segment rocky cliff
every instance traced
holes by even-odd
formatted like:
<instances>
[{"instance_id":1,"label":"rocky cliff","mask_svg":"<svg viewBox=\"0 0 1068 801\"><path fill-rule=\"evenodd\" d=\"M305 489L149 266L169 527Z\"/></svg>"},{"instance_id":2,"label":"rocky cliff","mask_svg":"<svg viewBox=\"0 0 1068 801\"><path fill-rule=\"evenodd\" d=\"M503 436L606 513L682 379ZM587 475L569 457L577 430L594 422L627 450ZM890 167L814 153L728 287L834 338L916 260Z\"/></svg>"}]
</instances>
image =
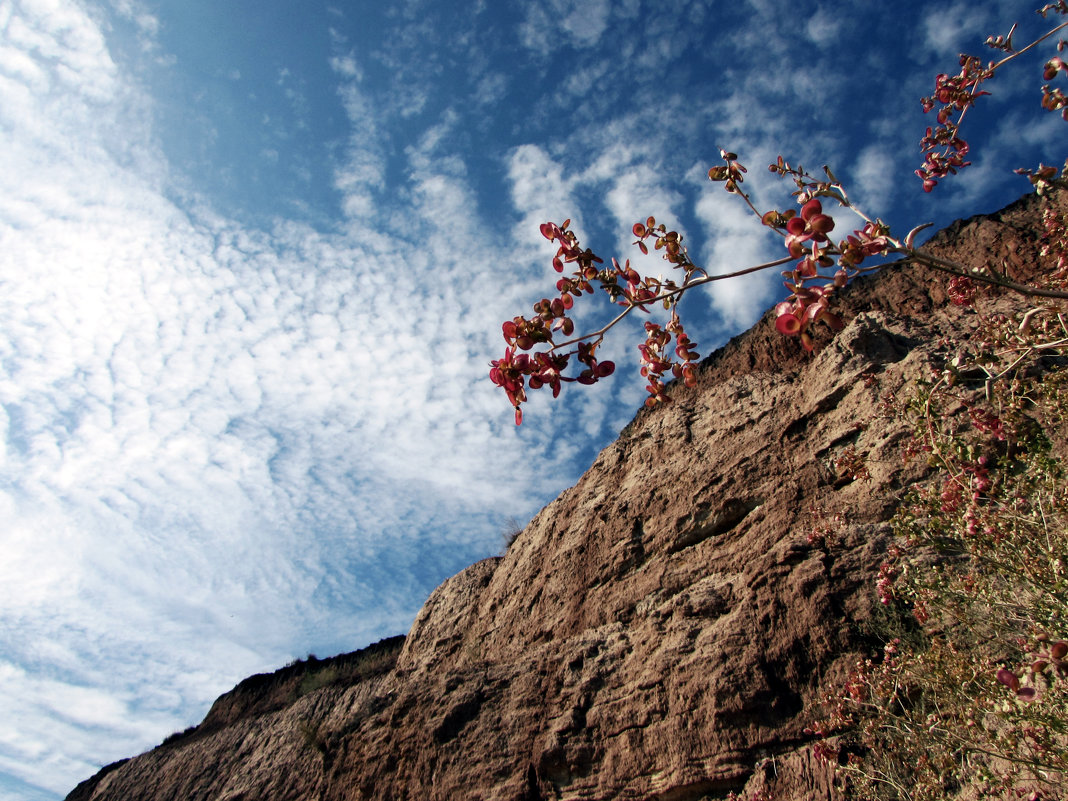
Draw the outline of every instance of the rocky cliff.
<instances>
[{"instance_id":1,"label":"rocky cliff","mask_svg":"<svg viewBox=\"0 0 1068 801\"><path fill-rule=\"evenodd\" d=\"M479 562L444 583L430 596L408 635L344 657L299 663L269 676L252 677L218 700L202 724L141 756L110 766L74 790L68 799L391 800L649 799L695 801L766 788L782 801L834 798L828 770L813 759L803 731L820 688L838 681L856 652L869 649L865 624L874 605L873 576L890 539L888 521L908 486L924 477L921 460L903 461L898 448L908 433L879 403L928 371L943 336L968 329L970 313L947 305L940 278L905 266L856 283L840 297L848 326L811 356L776 333L770 315L704 362L697 388L674 387L674 403L640 413L577 483L537 515L502 557ZM1036 204L1031 196L992 216L960 222L933 238L927 249L966 263L989 259L1021 277L1037 263ZM833 550L808 543L815 509L846 516L838 544ZM847 448L864 459L870 478L858 479L840 465ZM1002 296L985 303L1020 304Z\"/></svg>"}]
</instances>

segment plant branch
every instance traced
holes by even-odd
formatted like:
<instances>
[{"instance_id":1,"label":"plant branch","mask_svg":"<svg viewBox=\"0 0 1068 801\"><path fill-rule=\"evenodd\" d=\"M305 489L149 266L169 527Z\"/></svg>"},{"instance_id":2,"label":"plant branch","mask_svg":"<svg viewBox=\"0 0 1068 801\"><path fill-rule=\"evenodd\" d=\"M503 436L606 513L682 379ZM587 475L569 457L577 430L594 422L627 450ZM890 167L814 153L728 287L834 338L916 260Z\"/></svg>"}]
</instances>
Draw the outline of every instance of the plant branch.
<instances>
[{"instance_id":1,"label":"plant branch","mask_svg":"<svg viewBox=\"0 0 1068 801\"><path fill-rule=\"evenodd\" d=\"M680 295L697 286L716 281L738 277L790 263L796 259L789 256L780 259L753 266L729 273L712 275L704 275L687 282L681 286L640 302L629 301L629 305L606 325L597 330L553 345L549 352L574 344L597 338L602 338L604 334L637 308L644 308L649 305Z\"/></svg>"},{"instance_id":2,"label":"plant branch","mask_svg":"<svg viewBox=\"0 0 1068 801\"><path fill-rule=\"evenodd\" d=\"M1045 289L1012 281L1001 276L987 274L976 270L971 270L955 262L939 258L917 249L899 247L894 250L906 256L904 262L915 262L946 273L972 279L980 282L1002 287L1030 297L1046 297L1060 299L1068 299L1068 291Z\"/></svg>"}]
</instances>

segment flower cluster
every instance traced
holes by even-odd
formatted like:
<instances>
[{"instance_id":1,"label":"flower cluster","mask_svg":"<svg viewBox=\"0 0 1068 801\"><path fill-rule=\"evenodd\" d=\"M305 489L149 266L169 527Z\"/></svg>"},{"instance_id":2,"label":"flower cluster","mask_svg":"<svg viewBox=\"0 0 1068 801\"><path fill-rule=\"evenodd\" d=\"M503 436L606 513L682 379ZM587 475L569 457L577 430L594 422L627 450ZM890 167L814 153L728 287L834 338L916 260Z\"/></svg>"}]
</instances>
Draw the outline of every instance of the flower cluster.
<instances>
[{"instance_id":1,"label":"flower cluster","mask_svg":"<svg viewBox=\"0 0 1068 801\"><path fill-rule=\"evenodd\" d=\"M834 470L838 477L836 485L840 486L856 480L870 480L871 476L863 455L858 453L854 445L848 445L838 456L833 463Z\"/></svg>"},{"instance_id":2,"label":"flower cluster","mask_svg":"<svg viewBox=\"0 0 1068 801\"><path fill-rule=\"evenodd\" d=\"M951 301L954 305L965 306L972 306L976 298L978 291L978 287L975 281L967 276L955 276L947 283L947 293Z\"/></svg>"},{"instance_id":3,"label":"flower cluster","mask_svg":"<svg viewBox=\"0 0 1068 801\"><path fill-rule=\"evenodd\" d=\"M560 225L550 222L546 222L539 227L543 236L551 242L559 242L558 250L552 261L552 266L556 272L563 272L564 264L577 263L578 267L577 274L584 280L588 281L596 276L596 265L604 262L589 249L582 249L575 234L569 230L570 218Z\"/></svg>"},{"instance_id":4,"label":"flower cluster","mask_svg":"<svg viewBox=\"0 0 1068 801\"><path fill-rule=\"evenodd\" d=\"M673 377L681 380L689 387L695 386L696 380L693 364L699 357L693 349L695 345L686 334L677 313L673 313L670 321L665 328L653 322L645 322L646 339L639 347L641 358L641 375L648 380L646 388L650 395L646 400L646 406L652 406L661 402L667 402L671 399L666 395L663 380L666 373L670 371ZM671 359L666 351L674 334L676 360Z\"/></svg>"},{"instance_id":5,"label":"flower cluster","mask_svg":"<svg viewBox=\"0 0 1068 801\"><path fill-rule=\"evenodd\" d=\"M738 154L721 149L721 156L726 164L712 167L708 173L708 178L714 182L724 182L726 191L732 194L743 194L740 186L744 179L744 175L748 171L738 160Z\"/></svg>"},{"instance_id":6,"label":"flower cluster","mask_svg":"<svg viewBox=\"0 0 1068 801\"><path fill-rule=\"evenodd\" d=\"M646 312L660 302L671 315L668 324L646 323L646 338L639 346L641 374L647 381L648 405L669 400L665 385L668 375L692 386L697 355L676 310L683 294L697 286L792 263L782 274L789 296L775 307L776 327L781 334L798 339L803 349L813 351L815 323L822 322L835 331L844 327L842 319L830 309L834 292L864 272L878 270L883 264L865 264L869 258L901 253L910 262L954 274L948 290L953 302L970 306L976 298L976 282L1003 286L1018 292L1050 298L1068 298L1068 291L1058 287L1036 288L1018 284L989 270L976 272L944 260L913 246L914 236L926 226L919 226L902 239L894 239L883 221L867 216L850 201L841 183L825 166L826 179L816 178L779 157L768 170L795 181L798 209L760 213L743 187L748 172L736 153L720 150L723 163L709 169L708 177L742 200L766 226L781 234L789 257L723 274L710 275L692 263L679 233L650 217L633 225L634 244L644 256L654 250L683 274L681 281L641 275L628 261L611 260L610 267L589 248L583 248L568 221L542 224L541 233L558 247L551 263L558 274L574 268L555 283L558 295L535 302L532 317L518 316L502 325L507 347L504 357L491 363L490 380L504 389L519 422L527 391L549 386L555 398L564 382L593 383L613 372L612 362L599 362L594 355L606 332L634 309ZM920 143L926 159L917 173L928 193L945 177L968 165L969 144L960 137L960 123L979 97L989 94L981 88L1002 66L1068 26L1064 22L1018 51L1012 42L1015 25L1006 36L989 37L986 44L1006 55L998 62L984 62L973 56L961 55L957 74L938 74L932 95L921 100L925 112L936 111L936 125L928 128ZM571 311L578 297L594 294L597 287L624 310L600 330L576 337ZM837 222L823 207L828 199L864 221L837 243L830 238ZM1056 169L1042 165L1035 171L1023 170L1040 194L1053 185L1068 184L1068 165L1059 177ZM1051 243L1049 252L1056 260L1055 275L1068 287L1068 248ZM1068 116L1068 100L1060 90L1045 86L1043 106ZM1058 55L1046 61L1042 75L1047 82L1068 73L1068 62ZM1068 14L1068 0L1056 0L1039 11ZM578 375L564 375L572 355L583 365ZM1059 231L1067 224L1063 215L1050 217L1048 228ZM1057 50L1064 51L1068 43L1060 41ZM526 353L543 344L546 350Z\"/></svg>"},{"instance_id":7,"label":"flower cluster","mask_svg":"<svg viewBox=\"0 0 1068 801\"><path fill-rule=\"evenodd\" d=\"M650 403L668 401L663 381L667 372L691 386L696 382L692 364L699 358L677 312L676 302L691 280L704 275L689 259L680 234L650 217L632 227L638 247L644 253L650 252L646 240L652 240L655 251L663 251L663 258L686 273L682 286L661 277L641 276L627 260L622 265L613 257L610 267L590 249L582 247L568 220L561 224L546 222L539 228L544 237L558 246L551 264L557 273L574 264L574 271L556 281L557 298L544 298L533 304L534 316L518 316L502 324L502 333L507 345L504 357L491 362L490 380L503 389L515 411L516 425L522 422L522 404L528 399L526 391L549 387L557 398L565 381L589 385L614 373L615 363L596 359L596 351L609 327L635 308L647 312L650 305L662 301L672 314L666 327L647 322L647 339L640 347L642 376L649 380ZM597 332L558 343L555 336L573 337L575 324L569 315L578 297L595 292L595 284L625 311L611 323ZM585 367L576 375L565 375L572 355ZM541 344L550 346L544 351L524 353ZM566 345L576 345L573 351L560 352ZM674 338L674 357L667 349Z\"/></svg>"},{"instance_id":8,"label":"flower cluster","mask_svg":"<svg viewBox=\"0 0 1068 801\"><path fill-rule=\"evenodd\" d=\"M827 547L834 545L837 541L839 534L843 529L846 522L844 514L840 513L829 515L823 507L813 506L810 511L813 517L813 526L806 538L809 545Z\"/></svg>"},{"instance_id":9,"label":"flower cluster","mask_svg":"<svg viewBox=\"0 0 1068 801\"><path fill-rule=\"evenodd\" d=\"M826 166L826 180L814 178L801 167L793 167L780 156L768 169L781 177L791 178L797 186L796 197L801 205L800 214L791 208L785 211L772 210L760 215L761 222L783 236L785 246L791 257L799 260L792 269L782 273L790 296L776 306L776 326L781 334L799 337L803 348L810 351L814 346L810 328L815 322L823 321L834 330L840 330L843 321L830 310L830 301L835 289L842 287L859 274L879 267L861 268L866 259L902 249L899 243L892 239L885 223L865 217L847 198L844 188ZM828 236L835 227L835 220L824 211L820 197L830 198L862 218L864 223L836 244Z\"/></svg>"},{"instance_id":10,"label":"flower cluster","mask_svg":"<svg viewBox=\"0 0 1068 801\"><path fill-rule=\"evenodd\" d=\"M896 567L889 562L885 562L880 565L876 582L876 590L880 603L887 605L891 603L895 598L895 593L894 584L898 577L898 571Z\"/></svg>"},{"instance_id":11,"label":"flower cluster","mask_svg":"<svg viewBox=\"0 0 1068 801\"><path fill-rule=\"evenodd\" d=\"M1051 87L1047 84L1042 87L1043 94L1042 107L1050 111L1061 111L1063 118L1068 122L1068 99L1061 89ZM1068 74L1068 63L1059 57L1055 57L1044 64L1043 80L1051 81L1061 72ZM1064 50L1066 42L1062 41L1059 45L1059 49Z\"/></svg>"},{"instance_id":12,"label":"flower cluster","mask_svg":"<svg viewBox=\"0 0 1068 801\"><path fill-rule=\"evenodd\" d=\"M1017 699L1026 703L1036 700L1040 695L1042 687L1049 685L1051 681L1068 676L1068 643L1063 640L1048 644L1050 638L1046 635L1040 635L1039 639L1042 644L1049 645L1046 649L1033 654L1033 661L1022 669L1012 670L1006 667L999 668L996 673L996 680L1013 691ZM1026 684L1022 683L1021 678L1027 680Z\"/></svg>"},{"instance_id":13,"label":"flower cluster","mask_svg":"<svg viewBox=\"0 0 1068 801\"><path fill-rule=\"evenodd\" d=\"M936 77L935 92L920 101L925 114L938 107L936 127L928 127L921 141L921 149L925 155L924 163L915 173L923 182L924 191L930 192L941 179L970 164L968 160L969 144L959 136L959 128L964 117L978 98L989 93L979 89L981 84L992 77L999 68L1066 26L1062 23L1020 50L1013 47L1012 38L1017 25L1012 26L1008 34L988 37L985 45L1008 54L999 61L983 63L979 58L964 54L960 56L960 70L956 75L941 74ZM1048 83L1042 87L1042 107L1050 111L1060 111L1064 119L1068 121L1068 99L1060 88L1051 87ZM1058 56L1048 60L1043 66L1043 81L1053 81L1061 72L1068 73L1068 62ZM1039 13L1045 18L1050 11L1068 15L1068 2L1059 0L1040 9ZM1058 52L1063 52L1068 46L1068 42L1060 40L1057 46Z\"/></svg>"},{"instance_id":14,"label":"flower cluster","mask_svg":"<svg viewBox=\"0 0 1068 801\"><path fill-rule=\"evenodd\" d=\"M857 269L867 257L885 255L891 246L886 226L878 222L868 221L861 228L856 230L838 244L839 256L839 262L844 269Z\"/></svg>"},{"instance_id":15,"label":"flower cluster","mask_svg":"<svg viewBox=\"0 0 1068 801\"><path fill-rule=\"evenodd\" d=\"M576 381L583 384L591 384L614 373L615 365L610 361L598 362L595 357L596 344L580 343L576 352L579 361L587 366L576 378L563 375L563 371L567 368L570 354L559 354L551 352L537 352L533 354L517 353L513 347L508 347L503 358L491 363L490 377L493 383L505 390L509 401L515 408L515 425L522 424L521 404L527 400L525 385L534 390L549 386L555 399L560 394L561 382Z\"/></svg>"},{"instance_id":16,"label":"flower cluster","mask_svg":"<svg viewBox=\"0 0 1068 801\"><path fill-rule=\"evenodd\" d=\"M925 156L924 164L915 173L922 179L924 191L930 192L937 184L939 180L972 163L966 160L970 147L958 134L961 120L978 98L989 93L978 88L981 83L992 76L996 67L991 63L984 67L978 58L962 54L960 61L961 71L955 75L938 74L934 94L921 100L922 109L927 113L938 107L936 116L937 124L934 128L928 127L920 144Z\"/></svg>"},{"instance_id":17,"label":"flower cluster","mask_svg":"<svg viewBox=\"0 0 1068 801\"><path fill-rule=\"evenodd\" d=\"M804 349L812 350L813 346L809 326L818 321L824 321L837 331L843 326L841 319L829 310L829 297L835 287L844 285L848 279L845 270L839 270L830 283L817 286L805 286L806 281L821 277L819 269L834 266L834 261L830 254L828 233L834 228L834 219L823 213L821 202L814 197L802 206L800 215L780 216L785 219L785 245L791 256L800 259L792 271L783 272L786 288L791 291L791 298L776 305L776 326L780 333L789 336L799 336Z\"/></svg>"},{"instance_id":18,"label":"flower cluster","mask_svg":"<svg viewBox=\"0 0 1068 801\"><path fill-rule=\"evenodd\" d=\"M490 380L505 391L510 404L515 408L515 421L518 426L522 421L521 404L527 400L526 390L550 387L554 398L559 396L563 382L592 384L614 372L614 364L610 361L598 361L595 354L601 339L590 342L579 341L575 350L567 353L557 352L553 332L560 332L565 338L574 334L574 321L568 315L577 297L594 291L591 282L602 274L596 266L604 262L590 250L582 248L577 237L569 228L570 219L561 224L546 222L540 230L547 239L559 244L552 263L556 272L562 272L565 264L575 264L576 268L572 276L561 278L556 285L559 295L552 299L544 298L533 304L534 315L530 318L518 316L502 324L502 333L507 345L503 358L491 362ZM576 377L564 375L572 355L585 366ZM521 351L528 351L540 344L550 344L550 349L529 354Z\"/></svg>"}]
</instances>

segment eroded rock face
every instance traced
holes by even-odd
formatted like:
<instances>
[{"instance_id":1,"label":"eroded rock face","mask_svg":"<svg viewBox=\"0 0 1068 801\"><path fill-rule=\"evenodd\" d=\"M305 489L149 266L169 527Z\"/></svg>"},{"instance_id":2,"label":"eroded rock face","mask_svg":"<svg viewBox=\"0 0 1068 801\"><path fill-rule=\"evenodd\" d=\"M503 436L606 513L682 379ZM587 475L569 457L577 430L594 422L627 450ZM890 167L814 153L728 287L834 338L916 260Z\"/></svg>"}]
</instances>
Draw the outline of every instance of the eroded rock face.
<instances>
[{"instance_id":1,"label":"eroded rock face","mask_svg":"<svg viewBox=\"0 0 1068 801\"><path fill-rule=\"evenodd\" d=\"M196 733L106 770L71 793L71 799L382 799L533 801L537 799L647 799L696 801L767 788L781 801L834 798L829 772L812 758L804 733L821 687L839 681L857 652L867 650L863 627L875 602L872 579L890 538L888 522L908 486L924 477L922 460L902 461L899 447L909 432L887 412L886 399L928 372L942 336L968 327L968 313L947 307L941 281L907 267L859 282L841 296L848 327L811 357L776 333L770 315L705 362L696 388L675 387L673 404L641 413L578 482L540 513L502 557L479 562L446 582L431 595L404 642L382 646L378 668L316 684L297 682L297 694L240 686L222 698ZM991 217L958 223L931 241L930 250L966 263L991 258L1023 276L1037 264L1036 204L1030 197ZM808 543L814 507L847 518L834 549ZM848 448L863 457L870 479L854 478L835 465Z\"/></svg>"}]
</instances>

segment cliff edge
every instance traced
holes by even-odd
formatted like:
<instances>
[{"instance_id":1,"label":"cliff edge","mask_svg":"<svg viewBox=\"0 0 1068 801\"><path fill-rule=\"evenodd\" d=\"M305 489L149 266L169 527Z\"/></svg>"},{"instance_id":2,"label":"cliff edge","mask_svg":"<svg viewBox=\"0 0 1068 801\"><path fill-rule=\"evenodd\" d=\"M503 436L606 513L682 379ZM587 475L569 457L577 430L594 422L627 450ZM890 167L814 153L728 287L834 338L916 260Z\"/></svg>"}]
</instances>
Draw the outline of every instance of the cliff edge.
<instances>
[{"instance_id":1,"label":"cliff edge","mask_svg":"<svg viewBox=\"0 0 1068 801\"><path fill-rule=\"evenodd\" d=\"M829 770L813 758L804 730L821 689L841 680L850 661L872 647L866 624L874 604L874 575L891 538L888 522L909 487L924 478L923 460L902 461L899 448L910 432L879 405L928 373L943 337L968 330L971 312L948 306L940 278L912 267L893 267L849 287L839 299L847 327L811 356L776 332L771 314L703 362L696 388L672 387L673 403L640 413L577 483L539 513L502 557L481 561L445 582L428 599L409 633L353 655L298 665L244 682L217 702L202 725L141 756L110 766L72 791L70 801L148 799L376 801L506 801L642 799L697 801L765 788L781 801L835 798ZM959 222L932 238L926 249L966 264L990 261L1025 279L1038 262L1037 202L1030 195L996 214ZM834 550L809 543L814 509L847 517ZM835 466L846 451L862 455L871 478L858 480ZM1017 308L1023 301L998 295L982 302Z\"/></svg>"}]
</instances>

